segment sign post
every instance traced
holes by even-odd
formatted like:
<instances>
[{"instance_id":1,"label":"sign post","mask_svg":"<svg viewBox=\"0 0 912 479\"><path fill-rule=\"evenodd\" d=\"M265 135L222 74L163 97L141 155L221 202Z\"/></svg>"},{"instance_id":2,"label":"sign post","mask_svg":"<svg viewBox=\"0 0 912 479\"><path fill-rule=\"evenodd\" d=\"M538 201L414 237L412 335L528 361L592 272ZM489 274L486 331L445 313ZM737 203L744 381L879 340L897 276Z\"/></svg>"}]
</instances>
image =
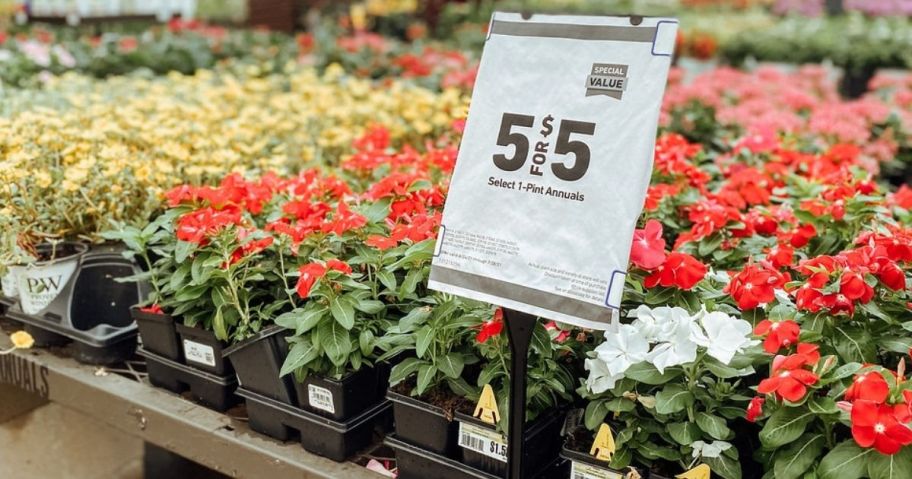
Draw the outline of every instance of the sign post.
<instances>
[{"instance_id":1,"label":"sign post","mask_svg":"<svg viewBox=\"0 0 912 479\"><path fill-rule=\"evenodd\" d=\"M530 340L537 316L592 329L607 329L617 320L633 234L648 189L660 107L677 33L676 19L534 15L496 12L492 17L463 138L442 219L429 282L432 289L503 306L511 350L511 386L508 458L509 479L522 479L522 450L526 392L525 373Z\"/></svg>"}]
</instances>

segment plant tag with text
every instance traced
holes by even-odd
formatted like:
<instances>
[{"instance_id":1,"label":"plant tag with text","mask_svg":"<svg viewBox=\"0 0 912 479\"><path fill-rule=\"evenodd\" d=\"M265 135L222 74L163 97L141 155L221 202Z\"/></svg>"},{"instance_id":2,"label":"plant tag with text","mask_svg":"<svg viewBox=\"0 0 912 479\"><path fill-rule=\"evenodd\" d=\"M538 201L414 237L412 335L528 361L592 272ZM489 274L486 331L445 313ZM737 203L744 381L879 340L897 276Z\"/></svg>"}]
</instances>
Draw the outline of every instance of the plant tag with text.
<instances>
[{"instance_id":1,"label":"plant tag with text","mask_svg":"<svg viewBox=\"0 0 912 479\"><path fill-rule=\"evenodd\" d=\"M459 445L462 447L503 462L507 462L507 441L503 435L491 430L465 422L459 422Z\"/></svg>"},{"instance_id":2,"label":"plant tag with text","mask_svg":"<svg viewBox=\"0 0 912 479\"><path fill-rule=\"evenodd\" d=\"M308 384L308 401L311 407L328 412L335 415L335 411L332 392L328 389L312 384Z\"/></svg>"},{"instance_id":3,"label":"plant tag with text","mask_svg":"<svg viewBox=\"0 0 912 479\"><path fill-rule=\"evenodd\" d=\"M211 346L184 339L183 344L185 357L188 361L213 367L216 365L214 350Z\"/></svg>"}]
</instances>

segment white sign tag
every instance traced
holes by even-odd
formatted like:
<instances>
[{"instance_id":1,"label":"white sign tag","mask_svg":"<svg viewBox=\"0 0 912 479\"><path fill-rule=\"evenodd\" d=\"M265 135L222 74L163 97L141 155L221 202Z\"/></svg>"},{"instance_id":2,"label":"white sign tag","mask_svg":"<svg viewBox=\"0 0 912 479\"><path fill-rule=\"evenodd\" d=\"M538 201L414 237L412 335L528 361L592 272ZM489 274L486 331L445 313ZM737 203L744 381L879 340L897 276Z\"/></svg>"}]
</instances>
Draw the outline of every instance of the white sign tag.
<instances>
[{"instance_id":1,"label":"white sign tag","mask_svg":"<svg viewBox=\"0 0 912 479\"><path fill-rule=\"evenodd\" d=\"M503 462L507 462L507 443L504 436L494 431L465 422L459 422L459 446Z\"/></svg>"},{"instance_id":2,"label":"white sign tag","mask_svg":"<svg viewBox=\"0 0 912 479\"><path fill-rule=\"evenodd\" d=\"M616 472L600 468L587 464L574 461L571 461L571 479L624 479L624 475Z\"/></svg>"},{"instance_id":3,"label":"white sign tag","mask_svg":"<svg viewBox=\"0 0 912 479\"><path fill-rule=\"evenodd\" d=\"M308 384L308 401L310 406L317 409L329 412L331 414L335 414L335 411L332 392L328 389L311 384Z\"/></svg>"},{"instance_id":4,"label":"white sign tag","mask_svg":"<svg viewBox=\"0 0 912 479\"><path fill-rule=\"evenodd\" d=\"M189 361L213 367L216 365L214 351L213 347L185 339L183 342L184 348L185 358Z\"/></svg>"},{"instance_id":5,"label":"white sign tag","mask_svg":"<svg viewBox=\"0 0 912 479\"><path fill-rule=\"evenodd\" d=\"M20 269L15 277L17 282L16 291L20 298L20 304L24 313L33 315L38 314L50 305L61 293L76 271L78 264L78 258L69 258L64 260L36 266L32 265Z\"/></svg>"},{"instance_id":6,"label":"white sign tag","mask_svg":"<svg viewBox=\"0 0 912 479\"><path fill-rule=\"evenodd\" d=\"M650 178L658 117L678 25L676 19L646 18L634 26L629 17L599 17L536 15L525 21L520 14L496 12L493 16L444 213L430 279L430 288L585 327L606 329L619 310L634 229L642 208Z\"/></svg>"}]
</instances>

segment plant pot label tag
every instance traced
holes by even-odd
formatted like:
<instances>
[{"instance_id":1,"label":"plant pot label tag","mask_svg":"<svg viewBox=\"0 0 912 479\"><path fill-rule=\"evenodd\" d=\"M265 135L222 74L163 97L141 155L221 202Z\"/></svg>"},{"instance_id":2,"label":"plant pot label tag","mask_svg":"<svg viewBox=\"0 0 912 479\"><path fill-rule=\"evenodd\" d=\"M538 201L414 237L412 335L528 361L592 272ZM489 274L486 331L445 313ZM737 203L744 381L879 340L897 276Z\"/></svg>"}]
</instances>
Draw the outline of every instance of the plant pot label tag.
<instances>
[{"instance_id":1,"label":"plant pot label tag","mask_svg":"<svg viewBox=\"0 0 912 479\"><path fill-rule=\"evenodd\" d=\"M609 462L616 451L616 447L612 432L609 426L603 423L600 427L597 433L589 453L598 460Z\"/></svg>"},{"instance_id":2,"label":"plant pot label tag","mask_svg":"<svg viewBox=\"0 0 912 479\"><path fill-rule=\"evenodd\" d=\"M598 17L537 14L526 20L518 13L495 12L492 18L468 117L439 232L429 283L431 288L587 328L606 329L618 315L633 235L644 202L650 178L660 108L678 27L675 19L645 18L635 26L629 17Z\"/></svg>"},{"instance_id":3,"label":"plant pot label tag","mask_svg":"<svg viewBox=\"0 0 912 479\"><path fill-rule=\"evenodd\" d=\"M2 286L2 291L3 295L9 298L14 298L18 297L17 276L16 270L8 267L8 272L1 277L0 278L0 286Z\"/></svg>"},{"instance_id":4,"label":"plant pot label tag","mask_svg":"<svg viewBox=\"0 0 912 479\"><path fill-rule=\"evenodd\" d=\"M335 411L332 392L329 389L312 384L308 384L308 402L311 407L325 411L331 414L335 414Z\"/></svg>"},{"instance_id":5,"label":"plant pot label tag","mask_svg":"<svg viewBox=\"0 0 912 479\"><path fill-rule=\"evenodd\" d=\"M497 401L492 388L489 384L485 384L473 414L473 416L488 424L494 425L499 421L500 416L497 404Z\"/></svg>"},{"instance_id":6,"label":"plant pot label tag","mask_svg":"<svg viewBox=\"0 0 912 479\"><path fill-rule=\"evenodd\" d=\"M21 308L24 313L34 315L39 313L50 305L63 291L77 269L78 261L75 257L59 261L51 262L45 265L24 267L20 270L17 276L17 289L20 299Z\"/></svg>"},{"instance_id":7,"label":"plant pot label tag","mask_svg":"<svg viewBox=\"0 0 912 479\"><path fill-rule=\"evenodd\" d=\"M575 461L571 461L571 479L625 479L624 475L618 472Z\"/></svg>"},{"instance_id":8,"label":"plant pot label tag","mask_svg":"<svg viewBox=\"0 0 912 479\"><path fill-rule=\"evenodd\" d=\"M675 478L680 479L710 479L711 475L711 471L710 467L706 464L701 464L681 474L676 475Z\"/></svg>"},{"instance_id":9,"label":"plant pot label tag","mask_svg":"<svg viewBox=\"0 0 912 479\"><path fill-rule=\"evenodd\" d=\"M211 346L184 339L183 342L185 358L189 361L208 366L215 367L216 364L214 350Z\"/></svg>"},{"instance_id":10,"label":"plant pot label tag","mask_svg":"<svg viewBox=\"0 0 912 479\"><path fill-rule=\"evenodd\" d=\"M469 423L460 421L459 424L459 446L505 463L508 461L507 450L507 440L503 435L489 429Z\"/></svg>"}]
</instances>

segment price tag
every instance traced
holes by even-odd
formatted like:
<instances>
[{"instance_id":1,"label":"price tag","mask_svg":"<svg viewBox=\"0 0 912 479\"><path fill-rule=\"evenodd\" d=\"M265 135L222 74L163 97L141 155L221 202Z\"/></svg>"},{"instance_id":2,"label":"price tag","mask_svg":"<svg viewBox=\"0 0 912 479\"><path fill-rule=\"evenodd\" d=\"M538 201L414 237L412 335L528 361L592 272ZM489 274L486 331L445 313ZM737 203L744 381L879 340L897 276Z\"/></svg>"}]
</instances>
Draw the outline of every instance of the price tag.
<instances>
[{"instance_id":1,"label":"price tag","mask_svg":"<svg viewBox=\"0 0 912 479\"><path fill-rule=\"evenodd\" d=\"M598 17L535 15L526 21L518 14L496 12L492 18L462 143L447 199L430 278L431 288L584 327L603 329L615 317L620 304L633 233L648 187L660 107L677 29L677 20L648 17L635 26L628 17Z\"/></svg>"},{"instance_id":2,"label":"price tag","mask_svg":"<svg viewBox=\"0 0 912 479\"><path fill-rule=\"evenodd\" d=\"M588 464L572 461L571 464L571 479L625 479L624 475L620 473L602 468L596 467Z\"/></svg>"},{"instance_id":3,"label":"price tag","mask_svg":"<svg viewBox=\"0 0 912 479\"><path fill-rule=\"evenodd\" d=\"M185 357L188 361L213 367L216 365L214 351L214 349L210 346L184 339L183 344Z\"/></svg>"},{"instance_id":4,"label":"price tag","mask_svg":"<svg viewBox=\"0 0 912 479\"><path fill-rule=\"evenodd\" d=\"M465 422L459 422L459 445L462 447L503 462L507 462L507 443L504 436L494 431Z\"/></svg>"},{"instance_id":5,"label":"price tag","mask_svg":"<svg viewBox=\"0 0 912 479\"><path fill-rule=\"evenodd\" d=\"M308 401L311 407L328 412L335 415L335 411L332 392L325 388L311 384L308 384Z\"/></svg>"}]
</instances>

